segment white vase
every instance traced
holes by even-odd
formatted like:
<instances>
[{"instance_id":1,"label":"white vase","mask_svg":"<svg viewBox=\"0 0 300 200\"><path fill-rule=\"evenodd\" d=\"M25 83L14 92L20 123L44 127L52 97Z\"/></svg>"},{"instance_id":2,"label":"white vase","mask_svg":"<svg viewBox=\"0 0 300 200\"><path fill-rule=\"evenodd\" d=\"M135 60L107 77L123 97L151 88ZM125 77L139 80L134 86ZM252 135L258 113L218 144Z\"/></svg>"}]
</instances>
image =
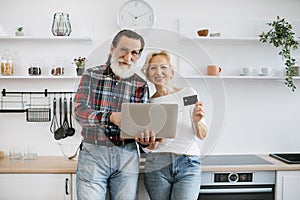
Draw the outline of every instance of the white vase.
<instances>
[{"instance_id":1,"label":"white vase","mask_svg":"<svg viewBox=\"0 0 300 200\"><path fill-rule=\"evenodd\" d=\"M15 34L17 36L24 36L24 32L22 31L16 31Z\"/></svg>"}]
</instances>

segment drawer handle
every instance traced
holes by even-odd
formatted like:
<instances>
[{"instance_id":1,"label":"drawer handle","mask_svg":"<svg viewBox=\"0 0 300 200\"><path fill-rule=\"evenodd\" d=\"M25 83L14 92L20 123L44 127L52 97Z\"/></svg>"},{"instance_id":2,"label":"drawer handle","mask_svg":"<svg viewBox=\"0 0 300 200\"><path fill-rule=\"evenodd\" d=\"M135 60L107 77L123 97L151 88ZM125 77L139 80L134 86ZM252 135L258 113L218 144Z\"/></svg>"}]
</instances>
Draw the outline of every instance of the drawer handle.
<instances>
[{"instance_id":1,"label":"drawer handle","mask_svg":"<svg viewBox=\"0 0 300 200\"><path fill-rule=\"evenodd\" d=\"M68 188L69 183L69 179L67 177L65 180L65 191L66 195L69 195L69 186Z\"/></svg>"},{"instance_id":2,"label":"drawer handle","mask_svg":"<svg viewBox=\"0 0 300 200\"><path fill-rule=\"evenodd\" d=\"M272 192L272 188L243 188L239 189L200 189L200 193L207 193L205 194L214 193L251 193L264 192L262 193L268 192Z\"/></svg>"}]
</instances>

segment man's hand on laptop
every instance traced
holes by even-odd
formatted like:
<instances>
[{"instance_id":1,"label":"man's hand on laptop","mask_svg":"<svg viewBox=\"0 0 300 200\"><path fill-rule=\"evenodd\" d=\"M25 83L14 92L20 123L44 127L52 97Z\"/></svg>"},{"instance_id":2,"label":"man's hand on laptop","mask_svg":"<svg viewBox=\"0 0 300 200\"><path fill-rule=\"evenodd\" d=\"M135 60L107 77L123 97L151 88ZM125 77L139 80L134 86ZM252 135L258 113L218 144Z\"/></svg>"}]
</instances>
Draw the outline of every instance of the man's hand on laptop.
<instances>
[{"instance_id":1,"label":"man's hand on laptop","mask_svg":"<svg viewBox=\"0 0 300 200\"><path fill-rule=\"evenodd\" d=\"M121 118L121 112L112 112L109 118L110 122L114 123L116 126L120 126Z\"/></svg>"},{"instance_id":2,"label":"man's hand on laptop","mask_svg":"<svg viewBox=\"0 0 300 200\"><path fill-rule=\"evenodd\" d=\"M153 131L145 130L145 131L140 133L139 136L140 137L135 137L135 141L140 143L143 146L148 148L149 149L155 149L157 147L158 143L163 141L163 139L161 138L157 138L155 137L155 133Z\"/></svg>"}]
</instances>

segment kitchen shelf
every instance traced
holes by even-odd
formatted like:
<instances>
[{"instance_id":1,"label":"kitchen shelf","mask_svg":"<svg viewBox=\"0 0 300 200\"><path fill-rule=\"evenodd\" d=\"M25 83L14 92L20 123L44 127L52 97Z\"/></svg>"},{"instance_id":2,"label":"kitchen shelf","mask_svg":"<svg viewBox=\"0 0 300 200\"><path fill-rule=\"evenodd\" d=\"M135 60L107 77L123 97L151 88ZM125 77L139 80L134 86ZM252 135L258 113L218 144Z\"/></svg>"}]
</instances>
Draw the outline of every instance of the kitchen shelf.
<instances>
[{"instance_id":1,"label":"kitchen shelf","mask_svg":"<svg viewBox=\"0 0 300 200\"><path fill-rule=\"evenodd\" d=\"M88 36L78 36L74 37L64 36L43 36L39 37L31 36L32 37L24 36L17 36L19 37L13 36L1 36L0 39L0 41L37 41L41 41L45 42L50 41L70 42L86 42L90 43L92 42L92 38Z\"/></svg>"},{"instance_id":2,"label":"kitchen shelf","mask_svg":"<svg viewBox=\"0 0 300 200\"><path fill-rule=\"evenodd\" d=\"M69 75L57 76L19 76L15 75L13 76L0 76L0 80L3 79L79 79L82 77L80 76L73 76Z\"/></svg>"},{"instance_id":3,"label":"kitchen shelf","mask_svg":"<svg viewBox=\"0 0 300 200\"><path fill-rule=\"evenodd\" d=\"M187 41L191 40L199 42L203 44L238 44L251 43L255 43L259 44L259 37L239 37L235 38L233 37L212 37L206 36L208 37L198 37L186 38L182 37L181 40L183 41Z\"/></svg>"},{"instance_id":4,"label":"kitchen shelf","mask_svg":"<svg viewBox=\"0 0 300 200\"><path fill-rule=\"evenodd\" d=\"M269 31L268 23L273 20L267 19L262 20L258 19L208 19L202 18L204 19L179 19L178 23L179 27L180 39L184 41L193 40L205 44L238 44L249 43L258 44L263 42L259 42L259 35L263 32ZM197 35L197 31L202 29L208 29L210 33L219 33L222 35L219 37L210 37L209 34L205 37L201 37ZM296 40L300 42L300 37L299 33L300 29L300 21L291 21L293 28L294 32L299 34L295 35Z\"/></svg>"},{"instance_id":5,"label":"kitchen shelf","mask_svg":"<svg viewBox=\"0 0 300 200\"><path fill-rule=\"evenodd\" d=\"M263 43L259 41L261 39L258 37L209 37L211 36L202 37L198 36L200 37L193 37L189 38L185 37L181 37L181 40L184 41L189 41L191 40L199 42L202 44L243 44L247 43L258 44L263 44ZM300 39L298 38L297 37L296 41L300 42ZM264 43L266 46L268 43Z\"/></svg>"},{"instance_id":6,"label":"kitchen shelf","mask_svg":"<svg viewBox=\"0 0 300 200\"><path fill-rule=\"evenodd\" d=\"M285 78L286 77L278 76L241 76L235 75L215 76L211 76L206 75L202 76L184 76L181 78L188 79L231 79L250 80L284 80ZM25 75L27 76L0 76L0 79L81 79L81 76L73 76L69 75L61 76L29 76ZM300 80L300 76L295 76L297 77L293 77L294 80Z\"/></svg>"},{"instance_id":7,"label":"kitchen shelf","mask_svg":"<svg viewBox=\"0 0 300 200\"><path fill-rule=\"evenodd\" d=\"M182 78L189 79L228 79L245 80L284 80L285 78L286 77L278 76L233 76L227 75L229 76L185 76ZM293 77L294 80L300 80L300 76L295 76L297 77Z\"/></svg>"}]
</instances>

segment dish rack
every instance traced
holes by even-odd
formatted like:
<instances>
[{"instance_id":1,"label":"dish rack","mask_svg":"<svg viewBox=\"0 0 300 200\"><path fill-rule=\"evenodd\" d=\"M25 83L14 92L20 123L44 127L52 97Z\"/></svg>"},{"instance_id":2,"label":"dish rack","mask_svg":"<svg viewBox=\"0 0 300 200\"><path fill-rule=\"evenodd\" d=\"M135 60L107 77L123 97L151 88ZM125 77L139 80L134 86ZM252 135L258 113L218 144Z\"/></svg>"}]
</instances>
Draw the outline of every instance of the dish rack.
<instances>
[{"instance_id":1,"label":"dish rack","mask_svg":"<svg viewBox=\"0 0 300 200\"><path fill-rule=\"evenodd\" d=\"M73 92L49 92L46 88L44 92L8 92L3 88L0 103L0 113L26 113L26 122L51 122L51 111L50 94L58 94L75 93Z\"/></svg>"}]
</instances>

